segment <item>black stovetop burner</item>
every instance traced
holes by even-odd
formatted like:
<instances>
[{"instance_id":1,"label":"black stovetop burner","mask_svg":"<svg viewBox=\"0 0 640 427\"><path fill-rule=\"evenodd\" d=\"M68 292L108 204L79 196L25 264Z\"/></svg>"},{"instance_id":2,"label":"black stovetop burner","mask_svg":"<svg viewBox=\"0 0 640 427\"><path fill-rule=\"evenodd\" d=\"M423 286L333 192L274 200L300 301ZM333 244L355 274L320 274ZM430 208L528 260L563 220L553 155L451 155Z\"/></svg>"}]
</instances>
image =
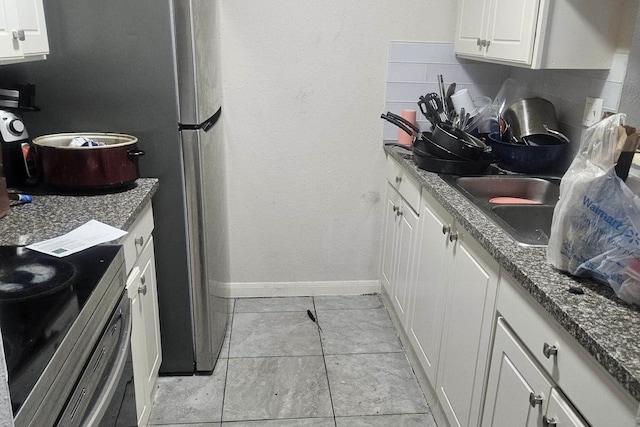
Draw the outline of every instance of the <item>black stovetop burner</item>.
<instances>
[{"instance_id":1,"label":"black stovetop burner","mask_svg":"<svg viewBox=\"0 0 640 427\"><path fill-rule=\"evenodd\" d=\"M117 254L120 246L97 246L63 258L57 258L16 246L0 246L0 330L2 334L9 379L9 386L14 414L18 411L78 315L83 306Z\"/></svg>"}]
</instances>

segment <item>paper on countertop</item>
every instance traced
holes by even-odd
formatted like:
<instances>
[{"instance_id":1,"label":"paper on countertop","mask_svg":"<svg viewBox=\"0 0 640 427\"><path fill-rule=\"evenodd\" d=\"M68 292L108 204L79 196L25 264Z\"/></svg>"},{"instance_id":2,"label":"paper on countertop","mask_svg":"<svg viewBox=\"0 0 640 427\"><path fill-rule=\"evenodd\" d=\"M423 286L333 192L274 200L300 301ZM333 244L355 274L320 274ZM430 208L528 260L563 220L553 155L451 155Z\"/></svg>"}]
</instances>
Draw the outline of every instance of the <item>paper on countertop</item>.
<instances>
[{"instance_id":1,"label":"paper on countertop","mask_svg":"<svg viewBox=\"0 0 640 427\"><path fill-rule=\"evenodd\" d=\"M61 258L97 245L118 239L128 233L127 232L95 220L91 220L68 233L58 237L39 242L26 246L29 249L57 257Z\"/></svg>"}]
</instances>

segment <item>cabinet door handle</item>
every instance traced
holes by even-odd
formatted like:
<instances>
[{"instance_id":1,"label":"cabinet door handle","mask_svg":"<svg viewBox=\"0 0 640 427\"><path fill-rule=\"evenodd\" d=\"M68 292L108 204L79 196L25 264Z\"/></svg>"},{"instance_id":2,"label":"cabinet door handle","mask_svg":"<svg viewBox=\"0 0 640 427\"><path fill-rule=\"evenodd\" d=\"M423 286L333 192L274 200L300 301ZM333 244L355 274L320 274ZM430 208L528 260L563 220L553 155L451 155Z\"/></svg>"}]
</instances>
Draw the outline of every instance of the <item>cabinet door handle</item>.
<instances>
[{"instance_id":1,"label":"cabinet door handle","mask_svg":"<svg viewBox=\"0 0 640 427\"><path fill-rule=\"evenodd\" d=\"M13 38L14 40L25 41L25 34L24 30L14 30L12 33Z\"/></svg>"},{"instance_id":2,"label":"cabinet door handle","mask_svg":"<svg viewBox=\"0 0 640 427\"><path fill-rule=\"evenodd\" d=\"M491 40L486 40L486 42L485 40L486 44L487 50L491 42Z\"/></svg>"},{"instance_id":3,"label":"cabinet door handle","mask_svg":"<svg viewBox=\"0 0 640 427\"><path fill-rule=\"evenodd\" d=\"M451 232L451 226L443 225L442 230L442 234L446 235L447 234Z\"/></svg>"},{"instance_id":4,"label":"cabinet door handle","mask_svg":"<svg viewBox=\"0 0 640 427\"><path fill-rule=\"evenodd\" d=\"M479 38L477 38L477 46L481 46L482 44L482 40Z\"/></svg>"},{"instance_id":5,"label":"cabinet door handle","mask_svg":"<svg viewBox=\"0 0 640 427\"><path fill-rule=\"evenodd\" d=\"M449 241L452 242L456 241L459 238L458 233L452 233L454 232L450 233L449 234Z\"/></svg>"},{"instance_id":6,"label":"cabinet door handle","mask_svg":"<svg viewBox=\"0 0 640 427\"><path fill-rule=\"evenodd\" d=\"M555 418L548 418L545 414L542 418L542 422L544 427L556 427L557 425L557 420L556 422Z\"/></svg>"},{"instance_id":7,"label":"cabinet door handle","mask_svg":"<svg viewBox=\"0 0 640 427\"><path fill-rule=\"evenodd\" d=\"M143 294L141 295L146 295L147 291L147 286L145 285L143 285L138 288L138 293Z\"/></svg>"},{"instance_id":8,"label":"cabinet door handle","mask_svg":"<svg viewBox=\"0 0 640 427\"><path fill-rule=\"evenodd\" d=\"M398 217L403 215L403 213L399 208L396 213L396 214Z\"/></svg>"},{"instance_id":9,"label":"cabinet door handle","mask_svg":"<svg viewBox=\"0 0 640 427\"><path fill-rule=\"evenodd\" d=\"M549 345L549 344L545 342L543 346L543 353L546 358L550 358L552 355L556 356L558 352L558 347L554 345Z\"/></svg>"},{"instance_id":10,"label":"cabinet door handle","mask_svg":"<svg viewBox=\"0 0 640 427\"><path fill-rule=\"evenodd\" d=\"M134 239L135 244L141 246L141 248L144 244L144 237L142 236L139 237Z\"/></svg>"},{"instance_id":11,"label":"cabinet door handle","mask_svg":"<svg viewBox=\"0 0 640 427\"><path fill-rule=\"evenodd\" d=\"M484 38L481 42L481 46L484 47L488 46L488 44L487 40L484 40Z\"/></svg>"},{"instance_id":12,"label":"cabinet door handle","mask_svg":"<svg viewBox=\"0 0 640 427\"><path fill-rule=\"evenodd\" d=\"M400 208L399 207L394 205L393 208L393 212L397 212Z\"/></svg>"},{"instance_id":13,"label":"cabinet door handle","mask_svg":"<svg viewBox=\"0 0 640 427\"><path fill-rule=\"evenodd\" d=\"M402 180L402 177L398 176L396 176L395 181L395 182L399 184Z\"/></svg>"},{"instance_id":14,"label":"cabinet door handle","mask_svg":"<svg viewBox=\"0 0 640 427\"><path fill-rule=\"evenodd\" d=\"M541 405L542 404L544 400L542 396L543 395L537 395L532 392L531 391L529 398L529 402L531 407L535 408L537 405Z\"/></svg>"}]
</instances>

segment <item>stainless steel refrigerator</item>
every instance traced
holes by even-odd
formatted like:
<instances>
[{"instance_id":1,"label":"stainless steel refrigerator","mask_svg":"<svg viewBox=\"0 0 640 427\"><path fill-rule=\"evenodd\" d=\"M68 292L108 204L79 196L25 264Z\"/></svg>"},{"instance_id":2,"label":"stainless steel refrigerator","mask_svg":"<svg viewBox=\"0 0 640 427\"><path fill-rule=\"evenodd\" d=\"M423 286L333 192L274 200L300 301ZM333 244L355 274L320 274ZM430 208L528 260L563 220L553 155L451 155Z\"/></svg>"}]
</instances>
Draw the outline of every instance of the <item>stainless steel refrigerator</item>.
<instances>
[{"instance_id":1,"label":"stainless steel refrigerator","mask_svg":"<svg viewBox=\"0 0 640 427\"><path fill-rule=\"evenodd\" d=\"M47 60L0 67L0 81L3 87L15 83L36 84L36 103L42 111L25 114L23 118L31 136L55 133L92 131L129 133L138 137L140 148L147 152L140 160L141 175L160 178L160 187L153 200L155 227L154 231L163 361L160 373L175 374L213 371L227 325L227 302L221 297L219 271L226 256L225 241L220 128L221 101L218 50L217 2L213 0L113 0L106 2L95 0L44 1L51 52Z\"/></svg>"}]
</instances>

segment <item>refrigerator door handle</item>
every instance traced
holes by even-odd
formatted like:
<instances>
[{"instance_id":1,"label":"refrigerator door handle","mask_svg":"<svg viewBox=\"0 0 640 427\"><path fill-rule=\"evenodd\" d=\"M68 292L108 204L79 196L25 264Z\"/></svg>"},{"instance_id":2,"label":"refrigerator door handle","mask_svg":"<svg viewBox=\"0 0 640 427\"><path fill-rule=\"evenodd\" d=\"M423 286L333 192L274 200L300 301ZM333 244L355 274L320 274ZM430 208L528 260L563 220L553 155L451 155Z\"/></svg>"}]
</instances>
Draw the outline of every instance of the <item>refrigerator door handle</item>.
<instances>
[{"instance_id":1,"label":"refrigerator door handle","mask_svg":"<svg viewBox=\"0 0 640 427\"><path fill-rule=\"evenodd\" d=\"M199 124L188 124L178 123L178 127L179 131L186 130L202 130L208 132L216 124L220 117L222 109L221 110L221 106L213 115L201 123Z\"/></svg>"}]
</instances>

